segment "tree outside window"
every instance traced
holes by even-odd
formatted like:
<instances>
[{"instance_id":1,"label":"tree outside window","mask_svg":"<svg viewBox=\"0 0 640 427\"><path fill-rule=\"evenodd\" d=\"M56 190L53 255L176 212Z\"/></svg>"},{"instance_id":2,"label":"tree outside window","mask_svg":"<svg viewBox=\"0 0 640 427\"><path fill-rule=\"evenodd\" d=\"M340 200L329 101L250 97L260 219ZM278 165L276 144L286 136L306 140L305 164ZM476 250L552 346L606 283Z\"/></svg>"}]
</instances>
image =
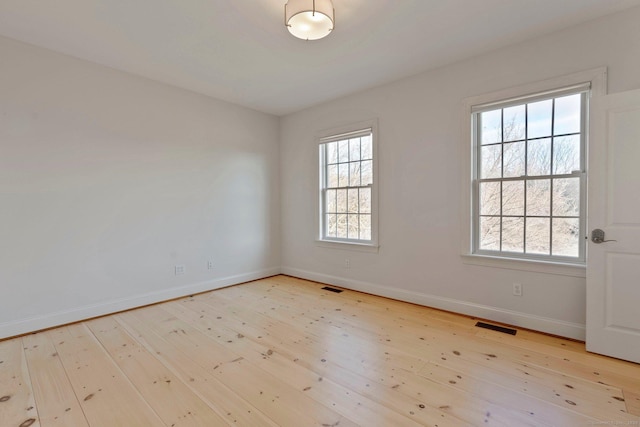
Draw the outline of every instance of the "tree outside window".
<instances>
[{"instance_id":1,"label":"tree outside window","mask_svg":"<svg viewBox=\"0 0 640 427\"><path fill-rule=\"evenodd\" d=\"M505 254L511 256L561 258L580 260L584 258L584 243L580 237L583 225L584 147L584 135L586 91L546 98L537 97L528 102L507 102L474 111L474 134L476 150L474 247L476 253Z\"/></svg>"}]
</instances>

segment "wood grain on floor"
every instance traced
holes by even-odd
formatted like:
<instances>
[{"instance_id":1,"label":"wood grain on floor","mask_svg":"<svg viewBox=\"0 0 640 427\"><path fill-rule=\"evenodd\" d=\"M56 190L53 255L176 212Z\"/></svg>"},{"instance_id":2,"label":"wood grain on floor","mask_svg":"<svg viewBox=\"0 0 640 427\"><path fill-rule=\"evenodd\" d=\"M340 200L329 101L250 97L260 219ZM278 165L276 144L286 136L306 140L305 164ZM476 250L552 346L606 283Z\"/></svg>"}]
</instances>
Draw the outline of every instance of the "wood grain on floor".
<instances>
[{"instance_id":1,"label":"wood grain on floor","mask_svg":"<svg viewBox=\"0 0 640 427\"><path fill-rule=\"evenodd\" d=\"M285 276L277 276L0 342L0 427L57 426L271 426L549 426L640 425L640 365L587 353L584 344L521 329L516 336L474 327L476 319L347 290L339 294L321 289L325 285Z\"/></svg>"}]
</instances>

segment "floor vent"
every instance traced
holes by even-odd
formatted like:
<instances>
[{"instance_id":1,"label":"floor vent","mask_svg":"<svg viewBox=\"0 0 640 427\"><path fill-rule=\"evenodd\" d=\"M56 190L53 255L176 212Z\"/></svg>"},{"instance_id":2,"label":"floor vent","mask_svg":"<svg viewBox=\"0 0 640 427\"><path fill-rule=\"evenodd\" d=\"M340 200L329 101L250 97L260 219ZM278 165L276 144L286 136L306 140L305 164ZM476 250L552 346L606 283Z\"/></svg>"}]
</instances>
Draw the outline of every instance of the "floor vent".
<instances>
[{"instance_id":1,"label":"floor vent","mask_svg":"<svg viewBox=\"0 0 640 427\"><path fill-rule=\"evenodd\" d=\"M342 290L330 287L324 287L321 289L336 293L340 293L344 291Z\"/></svg>"},{"instance_id":2,"label":"floor vent","mask_svg":"<svg viewBox=\"0 0 640 427\"><path fill-rule=\"evenodd\" d=\"M512 335L516 335L517 331L517 330L510 328L503 327L486 323L482 322L477 322L475 326L478 327L492 330Z\"/></svg>"}]
</instances>

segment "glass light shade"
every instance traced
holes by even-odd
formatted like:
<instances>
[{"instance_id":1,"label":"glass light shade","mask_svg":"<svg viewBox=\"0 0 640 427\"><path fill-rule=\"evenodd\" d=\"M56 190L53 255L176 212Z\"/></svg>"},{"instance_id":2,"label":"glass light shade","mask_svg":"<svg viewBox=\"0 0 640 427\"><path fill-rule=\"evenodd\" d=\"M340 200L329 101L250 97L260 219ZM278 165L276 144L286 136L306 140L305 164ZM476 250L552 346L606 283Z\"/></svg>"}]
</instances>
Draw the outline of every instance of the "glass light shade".
<instances>
[{"instance_id":1,"label":"glass light shade","mask_svg":"<svg viewBox=\"0 0 640 427\"><path fill-rule=\"evenodd\" d=\"M285 24L289 32L296 37L305 40L316 40L325 37L333 30L334 24L334 12L333 5L331 0L289 0L285 6Z\"/></svg>"}]
</instances>

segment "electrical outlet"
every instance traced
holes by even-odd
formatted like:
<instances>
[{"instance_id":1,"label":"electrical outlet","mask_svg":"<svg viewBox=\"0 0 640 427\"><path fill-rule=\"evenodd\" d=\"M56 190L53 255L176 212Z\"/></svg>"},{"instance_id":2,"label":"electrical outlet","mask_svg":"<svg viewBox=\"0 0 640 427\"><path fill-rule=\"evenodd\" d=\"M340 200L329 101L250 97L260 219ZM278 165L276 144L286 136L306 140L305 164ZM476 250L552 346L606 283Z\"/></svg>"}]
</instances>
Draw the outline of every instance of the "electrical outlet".
<instances>
[{"instance_id":1,"label":"electrical outlet","mask_svg":"<svg viewBox=\"0 0 640 427\"><path fill-rule=\"evenodd\" d=\"M513 295L516 296L522 296L523 292L523 287L521 283L513 283Z\"/></svg>"},{"instance_id":2,"label":"electrical outlet","mask_svg":"<svg viewBox=\"0 0 640 427\"><path fill-rule=\"evenodd\" d=\"M185 274L186 268L185 270L185 265L176 265L175 268L175 275L181 275Z\"/></svg>"},{"instance_id":3,"label":"electrical outlet","mask_svg":"<svg viewBox=\"0 0 640 427\"><path fill-rule=\"evenodd\" d=\"M345 268L348 269L350 268L350 260L351 259L347 258L345 260Z\"/></svg>"},{"instance_id":4,"label":"electrical outlet","mask_svg":"<svg viewBox=\"0 0 640 427\"><path fill-rule=\"evenodd\" d=\"M213 261L211 260L209 260L207 264L207 268L210 270L212 270L214 267Z\"/></svg>"}]
</instances>

